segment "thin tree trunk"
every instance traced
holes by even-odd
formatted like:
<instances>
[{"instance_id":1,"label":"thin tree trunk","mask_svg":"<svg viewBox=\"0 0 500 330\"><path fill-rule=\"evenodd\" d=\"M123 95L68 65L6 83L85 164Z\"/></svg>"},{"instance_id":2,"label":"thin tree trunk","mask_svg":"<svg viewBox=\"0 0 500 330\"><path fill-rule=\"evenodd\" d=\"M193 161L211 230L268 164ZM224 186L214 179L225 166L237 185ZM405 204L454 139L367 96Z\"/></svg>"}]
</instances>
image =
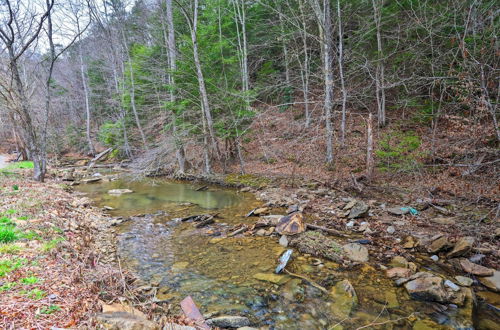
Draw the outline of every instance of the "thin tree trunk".
<instances>
[{"instance_id":1,"label":"thin tree trunk","mask_svg":"<svg viewBox=\"0 0 500 330\"><path fill-rule=\"evenodd\" d=\"M367 144L366 165L366 170L367 180L371 180L373 173L374 168L373 147L373 141L372 120L372 114L370 113L368 118L367 129Z\"/></svg>"},{"instance_id":2,"label":"thin tree trunk","mask_svg":"<svg viewBox=\"0 0 500 330\"><path fill-rule=\"evenodd\" d=\"M174 88L175 86L175 79L174 75L177 67L176 64L176 51L175 34L173 16L173 11L172 0L166 0L166 16L168 30L167 39L167 46L170 72L169 72L168 76L170 88L170 99L171 103L175 103L176 99L176 96ZM173 128L174 142L176 149L176 156L179 168L179 173L184 173L186 160L185 159L185 152L183 144L181 140L177 135L178 135L176 124L176 115L173 111Z\"/></svg>"},{"instance_id":3,"label":"thin tree trunk","mask_svg":"<svg viewBox=\"0 0 500 330\"><path fill-rule=\"evenodd\" d=\"M338 29L338 36L339 40L338 45L338 60L340 80L341 85L342 99L342 108L341 131L341 135L340 142L343 147L345 145L346 123L346 113L347 91L345 85L344 73L343 66L343 33L341 17L340 0L337 0L337 7Z\"/></svg>"},{"instance_id":4,"label":"thin tree trunk","mask_svg":"<svg viewBox=\"0 0 500 330\"><path fill-rule=\"evenodd\" d=\"M376 95L378 115L378 126L382 127L386 125L385 105L385 86L383 56L383 52L381 34L381 9L376 2L378 0L372 0L373 9L374 15L374 21L376 26L377 46L377 57L376 80Z\"/></svg>"},{"instance_id":5,"label":"thin tree trunk","mask_svg":"<svg viewBox=\"0 0 500 330\"><path fill-rule=\"evenodd\" d=\"M304 104L305 114L305 128L308 128L310 124L311 118L309 107L309 79L310 75L309 54L308 46L307 41L307 24L305 18L305 14L303 6L303 2L304 1L300 0L299 4L300 8L302 28L302 35L304 58L304 62L301 66L301 77L303 93Z\"/></svg>"},{"instance_id":6,"label":"thin tree trunk","mask_svg":"<svg viewBox=\"0 0 500 330\"><path fill-rule=\"evenodd\" d=\"M83 59L81 45L79 51L80 65L80 71L82 82L84 94L85 101L86 117L86 133L87 141L89 149L89 153L93 156L95 155L95 150L92 142L91 135L91 115L89 97L89 93L87 85Z\"/></svg>"}]
</instances>

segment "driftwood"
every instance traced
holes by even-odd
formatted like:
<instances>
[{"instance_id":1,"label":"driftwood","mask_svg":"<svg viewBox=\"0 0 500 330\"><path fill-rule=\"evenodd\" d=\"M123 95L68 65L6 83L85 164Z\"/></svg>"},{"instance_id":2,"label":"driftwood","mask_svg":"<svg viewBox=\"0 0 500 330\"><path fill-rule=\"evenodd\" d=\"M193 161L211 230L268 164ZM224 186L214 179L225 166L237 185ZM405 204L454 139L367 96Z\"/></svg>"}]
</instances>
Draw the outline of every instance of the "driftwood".
<instances>
[{"instance_id":1,"label":"driftwood","mask_svg":"<svg viewBox=\"0 0 500 330\"><path fill-rule=\"evenodd\" d=\"M215 221L213 216L212 216L208 218L200 221L195 224L196 229L197 228L200 228L206 226L206 225L214 223Z\"/></svg>"},{"instance_id":2,"label":"driftwood","mask_svg":"<svg viewBox=\"0 0 500 330\"><path fill-rule=\"evenodd\" d=\"M202 186L196 189L194 190L197 191L204 191L208 189L208 186Z\"/></svg>"},{"instance_id":3,"label":"driftwood","mask_svg":"<svg viewBox=\"0 0 500 330\"><path fill-rule=\"evenodd\" d=\"M307 282L313 286L314 287L322 291L327 294L329 294L328 290L318 284L312 280L304 276L297 274L291 272L286 269L284 269L284 272L291 276L299 278Z\"/></svg>"},{"instance_id":4,"label":"driftwood","mask_svg":"<svg viewBox=\"0 0 500 330\"><path fill-rule=\"evenodd\" d=\"M246 225L242 225L242 227L238 229L234 230L234 231L227 235L227 237L232 237L244 232L245 232L249 229L248 228Z\"/></svg>"},{"instance_id":5,"label":"driftwood","mask_svg":"<svg viewBox=\"0 0 500 330\"><path fill-rule=\"evenodd\" d=\"M348 237L348 235L344 234L341 232L337 230L324 227L312 224L306 224L306 227L309 229L316 230L320 230L328 233L334 235L342 237Z\"/></svg>"},{"instance_id":6,"label":"driftwood","mask_svg":"<svg viewBox=\"0 0 500 330\"><path fill-rule=\"evenodd\" d=\"M89 163L88 167L89 169L93 167L95 164L95 163L108 154L114 149L111 148L109 148L96 155Z\"/></svg>"}]
</instances>

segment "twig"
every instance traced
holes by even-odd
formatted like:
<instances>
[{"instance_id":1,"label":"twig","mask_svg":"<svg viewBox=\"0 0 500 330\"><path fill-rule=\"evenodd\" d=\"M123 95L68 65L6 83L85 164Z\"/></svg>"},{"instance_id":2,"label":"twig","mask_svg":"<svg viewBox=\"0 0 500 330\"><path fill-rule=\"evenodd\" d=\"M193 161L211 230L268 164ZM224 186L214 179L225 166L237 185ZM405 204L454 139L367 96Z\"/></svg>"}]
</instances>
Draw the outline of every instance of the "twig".
<instances>
[{"instance_id":1,"label":"twig","mask_svg":"<svg viewBox=\"0 0 500 330\"><path fill-rule=\"evenodd\" d=\"M320 230L328 233L334 235L342 237L348 237L348 235L344 234L337 230L328 228L325 227L312 224L306 224L306 227L310 229L316 230Z\"/></svg>"},{"instance_id":2,"label":"twig","mask_svg":"<svg viewBox=\"0 0 500 330\"><path fill-rule=\"evenodd\" d=\"M300 279L304 280L316 288L324 292L325 293L329 294L328 290L318 284L310 279L304 276L297 274L291 272L286 269L284 269L285 272L290 275L294 277L300 278Z\"/></svg>"}]
</instances>

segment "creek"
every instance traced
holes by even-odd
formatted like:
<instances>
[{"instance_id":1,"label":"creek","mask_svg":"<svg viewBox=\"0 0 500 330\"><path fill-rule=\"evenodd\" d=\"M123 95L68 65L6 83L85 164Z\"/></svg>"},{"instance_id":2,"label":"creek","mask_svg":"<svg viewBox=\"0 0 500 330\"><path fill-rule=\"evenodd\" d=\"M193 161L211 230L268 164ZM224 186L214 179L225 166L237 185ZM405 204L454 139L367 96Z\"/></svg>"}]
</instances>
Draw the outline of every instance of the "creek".
<instances>
[{"instance_id":1,"label":"creek","mask_svg":"<svg viewBox=\"0 0 500 330\"><path fill-rule=\"evenodd\" d=\"M292 272L306 276L329 290L346 278L352 284L357 294L357 300L332 290L332 294L326 294L302 280L284 275L273 275L279 256L287 249L278 244L278 237L240 236L226 239L220 235L238 224L253 224L258 217L244 217L250 210L263 204L251 194L211 185L204 191L197 191L198 185L161 179L148 179L136 180L120 179L113 181L81 185L76 189L86 193L100 207L109 206L114 209L108 212L114 217L131 217L131 220L118 225L118 254L123 266L132 271L144 281L158 287L156 295L159 300L165 300L175 306L186 296L191 295L203 314L220 315L239 315L248 317L254 326L269 326L276 329L343 329L354 329L373 322L381 324L377 329L411 329L410 320L429 317L454 328L470 322L470 311L460 308L437 311L435 305L410 299L404 288L394 286L392 280L388 279L383 272L368 264L351 269L344 269L338 264L294 251L292 259L287 268ZM178 218L205 213L218 213L215 224L196 229L193 223L179 221ZM111 189L131 189L133 193L112 196L106 192Z\"/></svg>"}]
</instances>

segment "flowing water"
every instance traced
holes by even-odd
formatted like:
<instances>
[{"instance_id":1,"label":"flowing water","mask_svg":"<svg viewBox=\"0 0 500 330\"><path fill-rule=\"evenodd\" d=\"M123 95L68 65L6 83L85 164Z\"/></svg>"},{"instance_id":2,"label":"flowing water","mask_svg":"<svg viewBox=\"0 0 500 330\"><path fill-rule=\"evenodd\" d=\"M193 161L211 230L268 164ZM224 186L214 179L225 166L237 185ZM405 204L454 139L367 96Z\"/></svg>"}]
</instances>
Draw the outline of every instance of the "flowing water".
<instances>
[{"instance_id":1,"label":"flowing water","mask_svg":"<svg viewBox=\"0 0 500 330\"><path fill-rule=\"evenodd\" d=\"M272 275L279 257L286 249L279 245L277 237L260 237L256 236L227 238L220 237L234 226L241 223L252 224L258 218L245 216L248 211L262 204L252 194L239 192L235 190L211 186L205 191L195 191L199 186L188 183L148 179L137 181L121 180L79 186L78 190L85 192L100 206L109 206L115 209L109 212L114 216L133 217L119 226L118 251L123 265L134 272L145 281L159 286L157 299L168 301L174 306L187 295L191 295L203 314L227 314L247 316L255 326L269 326L276 329L341 329L340 324L346 329L354 329L372 322L381 323L376 329L411 329L410 320L414 321L413 312L420 318L431 316L436 320L456 328L467 322L464 309L436 311L434 305L411 300L403 288L398 288L378 270L368 264L352 270L343 270L335 263L294 252L287 270L308 277L328 289L347 278L354 287L358 297L358 303L354 304L352 299L344 295L326 294L302 280L285 275ZM202 228L195 228L194 223L182 222L176 218L205 213L218 213L216 223ZM119 195L108 195L107 190L118 188L132 189L134 193ZM139 214L151 214L146 216L135 216Z\"/></svg>"}]
</instances>

